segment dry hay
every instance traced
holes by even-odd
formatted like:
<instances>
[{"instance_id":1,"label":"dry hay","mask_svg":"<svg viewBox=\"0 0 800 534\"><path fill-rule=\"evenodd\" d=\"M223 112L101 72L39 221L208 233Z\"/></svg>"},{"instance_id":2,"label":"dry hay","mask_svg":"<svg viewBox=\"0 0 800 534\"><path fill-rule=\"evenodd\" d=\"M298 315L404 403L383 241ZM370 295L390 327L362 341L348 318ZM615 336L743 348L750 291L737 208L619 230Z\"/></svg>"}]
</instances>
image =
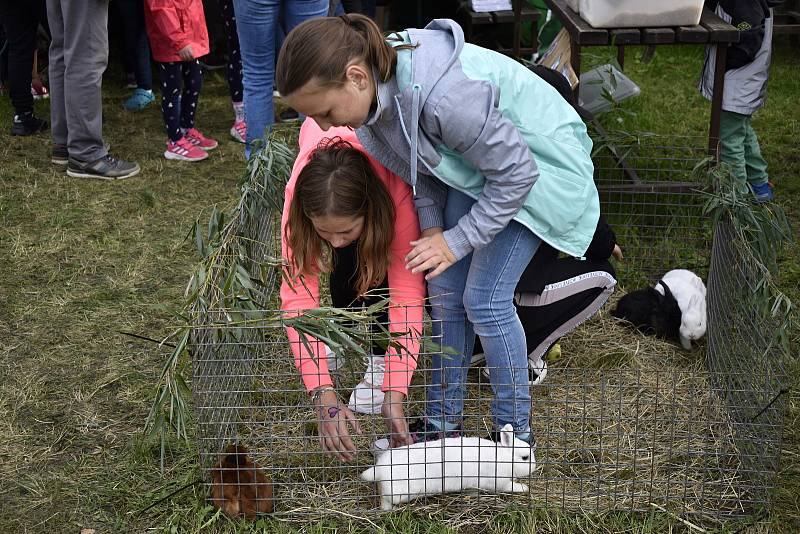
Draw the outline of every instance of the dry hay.
<instances>
[{"instance_id":1,"label":"dry hay","mask_svg":"<svg viewBox=\"0 0 800 534\"><path fill-rule=\"evenodd\" d=\"M689 353L676 345L632 332L603 312L562 340L562 358L550 362L546 381L533 389L532 429L537 440L537 470L529 481L530 495L499 496L475 493L443 496L413 501L413 509L436 515L444 510L460 522L481 522L484 513L505 508L509 503L586 510L651 510L655 504L680 515L720 516L745 514L748 483L740 468L740 461L721 402L712 390L704 365L705 345ZM240 370L247 385L235 399L235 409L215 410L216 415L235 411L238 422L233 431L224 425L225 440L237 439L246 443L258 464L264 467L275 484L276 514L290 516L357 514L376 509L375 487L358 479L361 471L372 464L371 442L386 433L380 416L358 415L364 434L353 439L360 451L354 464L346 465L322 456L311 411L283 335L274 331L267 341L250 346ZM483 436L490 427L491 390L478 371L470 371L464 426L467 434ZM427 371L416 372L409 396L409 414L421 412ZM201 452L206 454L204 468L215 462L215 453L221 449L217 433L205 433L201 424ZM343 400L363 374L363 367L355 365L338 374ZM212 418L208 428L220 428L221 419Z\"/></svg>"}]
</instances>

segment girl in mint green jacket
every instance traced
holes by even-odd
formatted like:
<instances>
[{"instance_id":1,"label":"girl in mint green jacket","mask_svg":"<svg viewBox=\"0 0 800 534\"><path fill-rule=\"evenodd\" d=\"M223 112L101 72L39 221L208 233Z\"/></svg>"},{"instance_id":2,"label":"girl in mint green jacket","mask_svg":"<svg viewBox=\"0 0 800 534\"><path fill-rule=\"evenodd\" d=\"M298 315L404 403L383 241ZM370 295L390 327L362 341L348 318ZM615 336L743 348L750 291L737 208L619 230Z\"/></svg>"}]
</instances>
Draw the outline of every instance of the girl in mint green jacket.
<instances>
[{"instance_id":1,"label":"girl in mint green jacket","mask_svg":"<svg viewBox=\"0 0 800 534\"><path fill-rule=\"evenodd\" d=\"M410 29L384 39L373 21L358 14L308 20L289 33L279 56L276 77L278 89L289 105L314 119L324 130L332 126L352 126L368 153L413 186L422 235L407 257L407 267L414 272L426 271L435 337L457 353L432 358L432 384L428 386L425 418L412 425L411 432L423 440L460 431L466 379L475 334L481 337L494 394L492 419L497 429L511 422L518 437L532 443L525 335L513 305L514 287L542 240L568 255L581 257L589 246L598 221L599 205L591 159L591 142L577 113L552 87L522 65L498 53L465 43L461 28L451 20L433 20L424 30Z\"/></svg>"}]
</instances>

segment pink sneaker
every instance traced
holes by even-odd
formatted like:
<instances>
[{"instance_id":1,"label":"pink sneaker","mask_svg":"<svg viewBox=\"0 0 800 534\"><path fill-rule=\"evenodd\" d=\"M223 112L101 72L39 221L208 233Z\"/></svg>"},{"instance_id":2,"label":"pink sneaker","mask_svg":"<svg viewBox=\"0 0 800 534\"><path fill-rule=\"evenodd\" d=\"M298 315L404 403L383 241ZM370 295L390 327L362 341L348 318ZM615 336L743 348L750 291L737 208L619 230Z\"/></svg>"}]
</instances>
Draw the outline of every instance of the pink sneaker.
<instances>
[{"instance_id":1,"label":"pink sneaker","mask_svg":"<svg viewBox=\"0 0 800 534\"><path fill-rule=\"evenodd\" d=\"M39 80L33 80L31 86L31 93L34 99L34 100L49 99L49 92L46 86Z\"/></svg>"},{"instance_id":2,"label":"pink sneaker","mask_svg":"<svg viewBox=\"0 0 800 534\"><path fill-rule=\"evenodd\" d=\"M245 120L236 120L230 130L231 136L237 141L241 143L245 143L247 128Z\"/></svg>"},{"instance_id":3,"label":"pink sneaker","mask_svg":"<svg viewBox=\"0 0 800 534\"><path fill-rule=\"evenodd\" d=\"M189 143L200 149L207 151L215 148L219 145L217 141L206 137L195 128L191 128L184 134L184 138L188 140Z\"/></svg>"},{"instance_id":4,"label":"pink sneaker","mask_svg":"<svg viewBox=\"0 0 800 534\"><path fill-rule=\"evenodd\" d=\"M177 141L176 142L168 141L167 144L167 149L164 153L164 157L167 159L193 162L200 161L207 158L208 155L205 151L194 145L185 136Z\"/></svg>"}]
</instances>

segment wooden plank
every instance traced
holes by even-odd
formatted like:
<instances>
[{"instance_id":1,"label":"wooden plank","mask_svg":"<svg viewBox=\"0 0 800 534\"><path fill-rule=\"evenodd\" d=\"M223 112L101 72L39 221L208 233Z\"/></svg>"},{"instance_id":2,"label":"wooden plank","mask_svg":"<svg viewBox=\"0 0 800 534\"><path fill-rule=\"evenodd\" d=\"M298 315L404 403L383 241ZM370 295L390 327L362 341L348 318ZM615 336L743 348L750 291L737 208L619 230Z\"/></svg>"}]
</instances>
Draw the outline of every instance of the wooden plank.
<instances>
[{"instance_id":1,"label":"wooden plank","mask_svg":"<svg viewBox=\"0 0 800 534\"><path fill-rule=\"evenodd\" d=\"M496 23L514 23L514 10L505 10L503 11L490 12L493 18ZM521 14L520 21L534 21L539 19L539 12L528 6L526 6L521 8Z\"/></svg>"},{"instance_id":2,"label":"wooden plank","mask_svg":"<svg viewBox=\"0 0 800 534\"><path fill-rule=\"evenodd\" d=\"M482 13L471 11L473 10L467 10L467 13L470 19L471 24L475 25L479 25L494 24L494 20L490 12L486 12Z\"/></svg>"},{"instance_id":3,"label":"wooden plank","mask_svg":"<svg viewBox=\"0 0 800 534\"><path fill-rule=\"evenodd\" d=\"M623 28L619 29L615 29L609 30L610 36L610 44L615 45L630 45L639 44L641 41L641 33L639 29L635 28Z\"/></svg>"},{"instance_id":4,"label":"wooden plank","mask_svg":"<svg viewBox=\"0 0 800 534\"><path fill-rule=\"evenodd\" d=\"M676 41L682 43L706 43L709 39L709 33L707 29L700 25L695 26L683 26L675 29L676 35Z\"/></svg>"},{"instance_id":5,"label":"wooden plank","mask_svg":"<svg viewBox=\"0 0 800 534\"><path fill-rule=\"evenodd\" d=\"M713 43L722 42L735 43L739 41L739 31L734 27L724 21L708 9L704 8L701 18L700 24L709 31L709 42Z\"/></svg>"},{"instance_id":6,"label":"wooden plank","mask_svg":"<svg viewBox=\"0 0 800 534\"><path fill-rule=\"evenodd\" d=\"M609 43L609 34L607 30L592 27L572 10L567 7L565 0L545 0L546 3L556 16L563 22L564 26L570 34L571 40L581 45L605 45Z\"/></svg>"},{"instance_id":7,"label":"wooden plank","mask_svg":"<svg viewBox=\"0 0 800 534\"><path fill-rule=\"evenodd\" d=\"M673 29L669 28L645 28L641 30L642 36L642 43L647 44L666 44L675 42L675 33Z\"/></svg>"}]
</instances>

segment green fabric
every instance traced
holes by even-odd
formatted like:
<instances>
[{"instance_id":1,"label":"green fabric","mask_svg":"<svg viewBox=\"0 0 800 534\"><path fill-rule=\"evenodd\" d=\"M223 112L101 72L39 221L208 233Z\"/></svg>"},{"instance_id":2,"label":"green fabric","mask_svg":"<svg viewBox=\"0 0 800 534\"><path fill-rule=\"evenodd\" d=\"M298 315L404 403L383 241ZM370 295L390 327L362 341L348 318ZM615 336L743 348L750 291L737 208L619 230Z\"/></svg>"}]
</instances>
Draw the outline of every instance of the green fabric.
<instances>
[{"instance_id":1,"label":"green fabric","mask_svg":"<svg viewBox=\"0 0 800 534\"><path fill-rule=\"evenodd\" d=\"M465 44L459 57L461 69L468 78L488 81L499 88L499 111L517 127L532 153L540 175L515 219L555 248L577 257L582 256L594 234L599 214L599 201L593 178L593 164L590 156L592 145L584 124L574 111L547 83L532 75L529 70L512 59L473 45ZM433 171L445 183L475 198L481 193L485 179L481 172L452 150L439 146L442 161Z\"/></svg>"},{"instance_id":2,"label":"green fabric","mask_svg":"<svg viewBox=\"0 0 800 534\"><path fill-rule=\"evenodd\" d=\"M527 0L529 5L539 11L539 17L537 21L536 35L538 36L538 49L540 52L547 49L562 27L562 23L558 18L553 15L548 22L547 15L549 10L544 0ZM532 33L532 24L529 22L524 22L521 27L521 40L524 46L530 46L534 41Z\"/></svg>"},{"instance_id":3,"label":"green fabric","mask_svg":"<svg viewBox=\"0 0 800 534\"><path fill-rule=\"evenodd\" d=\"M761 153L756 133L751 124L751 116L727 111L723 111L720 124L720 160L729 165L736 180L743 184L759 185L768 182L767 165Z\"/></svg>"}]
</instances>

